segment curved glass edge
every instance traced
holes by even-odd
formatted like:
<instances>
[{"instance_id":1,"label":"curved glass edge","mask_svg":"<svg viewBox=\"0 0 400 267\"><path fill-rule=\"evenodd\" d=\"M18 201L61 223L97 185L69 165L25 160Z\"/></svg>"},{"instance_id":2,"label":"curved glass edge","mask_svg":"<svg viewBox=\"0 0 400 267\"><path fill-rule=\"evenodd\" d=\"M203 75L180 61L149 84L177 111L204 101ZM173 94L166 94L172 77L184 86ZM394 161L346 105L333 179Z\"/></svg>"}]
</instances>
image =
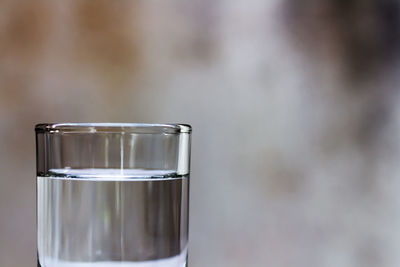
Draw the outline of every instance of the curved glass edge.
<instances>
[{"instance_id":1,"label":"curved glass edge","mask_svg":"<svg viewBox=\"0 0 400 267\"><path fill-rule=\"evenodd\" d=\"M159 134L166 133L170 134L191 133L192 129L191 125L185 124L163 124L133 123L42 123L35 125L35 133L45 133L43 132L51 133L123 133L144 133Z\"/></svg>"}]
</instances>

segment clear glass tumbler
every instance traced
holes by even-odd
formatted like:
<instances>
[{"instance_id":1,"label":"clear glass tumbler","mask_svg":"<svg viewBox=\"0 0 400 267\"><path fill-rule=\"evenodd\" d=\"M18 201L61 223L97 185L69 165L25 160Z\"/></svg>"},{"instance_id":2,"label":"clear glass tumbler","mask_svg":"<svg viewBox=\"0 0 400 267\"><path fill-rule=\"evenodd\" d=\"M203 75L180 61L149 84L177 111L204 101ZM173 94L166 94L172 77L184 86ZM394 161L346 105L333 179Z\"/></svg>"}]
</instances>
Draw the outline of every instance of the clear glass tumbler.
<instances>
[{"instance_id":1,"label":"clear glass tumbler","mask_svg":"<svg viewBox=\"0 0 400 267\"><path fill-rule=\"evenodd\" d=\"M35 127L37 154L37 203L38 267L105 267L109 266L128 267L132 266L177 267L187 266L190 154L191 126L181 124L120 124L98 123L93 124L76 123L40 124Z\"/></svg>"}]
</instances>

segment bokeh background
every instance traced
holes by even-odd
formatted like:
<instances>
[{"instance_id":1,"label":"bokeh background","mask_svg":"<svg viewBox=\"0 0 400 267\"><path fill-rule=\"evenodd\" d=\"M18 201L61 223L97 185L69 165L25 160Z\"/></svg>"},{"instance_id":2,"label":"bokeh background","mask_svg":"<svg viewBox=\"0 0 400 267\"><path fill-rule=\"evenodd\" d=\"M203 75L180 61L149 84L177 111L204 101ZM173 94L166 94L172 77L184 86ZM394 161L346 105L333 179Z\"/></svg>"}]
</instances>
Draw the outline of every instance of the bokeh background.
<instances>
[{"instance_id":1,"label":"bokeh background","mask_svg":"<svg viewBox=\"0 0 400 267\"><path fill-rule=\"evenodd\" d=\"M33 126L40 122L189 122L194 128L193 137L190 230L190 266L359 267L400 267L400 67L399 60L400 30L399 0L319 0L219 1L93 0L56 1L52 0L0 0L0 266L9 267L35 266L36 248L35 215L35 148Z\"/></svg>"}]
</instances>

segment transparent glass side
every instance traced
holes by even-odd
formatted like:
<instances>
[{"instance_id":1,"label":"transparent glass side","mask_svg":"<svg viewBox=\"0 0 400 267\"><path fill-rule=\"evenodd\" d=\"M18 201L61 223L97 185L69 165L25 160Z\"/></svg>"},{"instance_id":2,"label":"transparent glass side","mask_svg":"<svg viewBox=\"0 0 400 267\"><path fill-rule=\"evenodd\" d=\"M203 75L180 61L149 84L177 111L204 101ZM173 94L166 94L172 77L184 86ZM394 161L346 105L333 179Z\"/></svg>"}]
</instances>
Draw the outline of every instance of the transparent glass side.
<instances>
[{"instance_id":1,"label":"transparent glass side","mask_svg":"<svg viewBox=\"0 0 400 267\"><path fill-rule=\"evenodd\" d=\"M139 169L170 170L175 172L180 175L188 174L190 166L190 132L186 132L170 133L171 129L167 128L156 129L160 132L157 132L153 129L146 129L150 132L143 132L143 126L139 132L134 132L133 129L111 128L101 128L101 131L91 130L94 128L86 128L78 130L76 125L74 130L56 129L51 128L47 131L42 130L40 127L36 134L37 146L37 170L39 175L46 175L48 170L53 169L61 169L68 168L73 169L102 168L125 169Z\"/></svg>"}]
</instances>

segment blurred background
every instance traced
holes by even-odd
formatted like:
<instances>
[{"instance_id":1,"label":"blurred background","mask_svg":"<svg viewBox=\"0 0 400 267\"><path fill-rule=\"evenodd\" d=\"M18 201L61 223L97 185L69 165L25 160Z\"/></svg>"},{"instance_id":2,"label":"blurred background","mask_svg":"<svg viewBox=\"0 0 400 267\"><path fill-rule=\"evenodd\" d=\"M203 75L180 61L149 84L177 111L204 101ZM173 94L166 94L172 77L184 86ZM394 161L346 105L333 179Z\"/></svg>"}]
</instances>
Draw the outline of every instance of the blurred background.
<instances>
[{"instance_id":1,"label":"blurred background","mask_svg":"<svg viewBox=\"0 0 400 267\"><path fill-rule=\"evenodd\" d=\"M400 72L400 2L396 0L304 0L234 1L78 0L74 1L28 0L0 0L0 266L9 267L35 266L36 253L35 204L35 153L34 124L41 122L178 122L191 124L194 128L193 137L190 219L190 266L359 267L396 267L400 265L400 104L399 90Z\"/></svg>"}]
</instances>

